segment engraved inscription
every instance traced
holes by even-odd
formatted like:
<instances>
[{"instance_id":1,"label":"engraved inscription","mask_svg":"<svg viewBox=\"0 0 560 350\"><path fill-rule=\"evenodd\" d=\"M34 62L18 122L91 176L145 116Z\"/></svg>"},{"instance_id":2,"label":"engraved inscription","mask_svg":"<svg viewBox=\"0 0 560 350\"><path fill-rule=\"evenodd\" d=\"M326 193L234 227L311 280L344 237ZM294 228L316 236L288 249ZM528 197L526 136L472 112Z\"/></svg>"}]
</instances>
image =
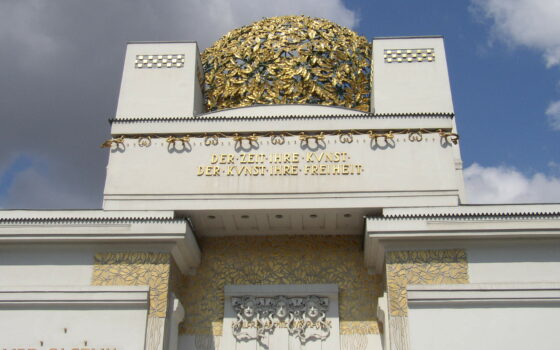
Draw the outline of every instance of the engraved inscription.
<instances>
[{"instance_id":1,"label":"engraved inscription","mask_svg":"<svg viewBox=\"0 0 560 350\"><path fill-rule=\"evenodd\" d=\"M246 153L236 154L232 153L216 154L211 154L208 165L201 165L197 167L197 176L293 176L302 175L306 176L321 175L360 175L364 172L364 168L362 164L357 164L350 161L351 158L347 152L308 152L304 153Z\"/></svg>"}]
</instances>

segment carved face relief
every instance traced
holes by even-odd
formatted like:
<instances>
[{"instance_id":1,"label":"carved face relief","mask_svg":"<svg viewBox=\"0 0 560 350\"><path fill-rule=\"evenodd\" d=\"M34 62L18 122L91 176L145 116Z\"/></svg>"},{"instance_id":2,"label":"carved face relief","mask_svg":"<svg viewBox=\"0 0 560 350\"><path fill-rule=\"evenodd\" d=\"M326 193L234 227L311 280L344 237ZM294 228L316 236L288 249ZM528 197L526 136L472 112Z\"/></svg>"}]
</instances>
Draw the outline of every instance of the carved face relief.
<instances>
[{"instance_id":1,"label":"carved face relief","mask_svg":"<svg viewBox=\"0 0 560 350\"><path fill-rule=\"evenodd\" d=\"M276 305L276 313L275 311L276 316L280 319L284 319L288 314L288 308L287 301L284 299L279 299Z\"/></svg>"},{"instance_id":2,"label":"carved face relief","mask_svg":"<svg viewBox=\"0 0 560 350\"><path fill-rule=\"evenodd\" d=\"M243 309L243 314L246 318L250 319L254 316L255 312L255 306L253 301L247 301L244 306Z\"/></svg>"},{"instance_id":3,"label":"carved face relief","mask_svg":"<svg viewBox=\"0 0 560 350\"><path fill-rule=\"evenodd\" d=\"M329 305L328 298L316 296L298 297L275 296L271 297L240 296L231 298L232 305L237 314L238 319L231 324L234 337L238 340L261 339L267 334L273 333L276 328L283 327L288 329L289 334L297 338L303 343L311 339L326 339L330 333L331 323L325 318ZM244 331L247 328L257 328L256 336ZM313 328L313 333L306 332L307 328Z\"/></svg>"},{"instance_id":4,"label":"carved face relief","mask_svg":"<svg viewBox=\"0 0 560 350\"><path fill-rule=\"evenodd\" d=\"M306 313L309 318L314 319L318 317L319 315L318 305L313 301L311 299L306 306Z\"/></svg>"}]
</instances>

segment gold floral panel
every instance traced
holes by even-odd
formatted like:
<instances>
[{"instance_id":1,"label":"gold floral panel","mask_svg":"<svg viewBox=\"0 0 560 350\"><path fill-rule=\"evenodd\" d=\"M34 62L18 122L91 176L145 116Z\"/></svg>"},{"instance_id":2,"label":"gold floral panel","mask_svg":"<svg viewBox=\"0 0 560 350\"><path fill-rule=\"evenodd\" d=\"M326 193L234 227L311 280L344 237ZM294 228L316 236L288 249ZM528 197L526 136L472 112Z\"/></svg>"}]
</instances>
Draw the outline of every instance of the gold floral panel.
<instances>
[{"instance_id":1,"label":"gold floral panel","mask_svg":"<svg viewBox=\"0 0 560 350\"><path fill-rule=\"evenodd\" d=\"M368 274L363 262L362 237L356 236L254 236L252 237L226 237L212 238L204 237L199 239L202 255L201 263L195 276L182 276L173 269L172 284L186 311L181 333L204 335L220 335L224 309L224 286L229 284L236 285L267 284L337 284L339 288L339 306L340 330L342 334L374 334L379 333L375 310L378 296L382 293L382 277Z\"/></svg>"},{"instance_id":2,"label":"gold floral panel","mask_svg":"<svg viewBox=\"0 0 560 350\"><path fill-rule=\"evenodd\" d=\"M94 264L92 280L92 285L101 286L149 286L150 294L149 316L158 317L166 317L169 278L170 272L170 255L166 253L136 252L112 252L110 253L99 253L94 256Z\"/></svg>"},{"instance_id":3,"label":"gold floral panel","mask_svg":"<svg viewBox=\"0 0 560 350\"><path fill-rule=\"evenodd\" d=\"M388 252L386 256L387 282L389 301L390 314L393 316L406 316L408 312L407 299L407 293L406 289L408 284L459 284L468 283L468 267L466 253L464 249L448 249L446 250L429 250Z\"/></svg>"}]
</instances>

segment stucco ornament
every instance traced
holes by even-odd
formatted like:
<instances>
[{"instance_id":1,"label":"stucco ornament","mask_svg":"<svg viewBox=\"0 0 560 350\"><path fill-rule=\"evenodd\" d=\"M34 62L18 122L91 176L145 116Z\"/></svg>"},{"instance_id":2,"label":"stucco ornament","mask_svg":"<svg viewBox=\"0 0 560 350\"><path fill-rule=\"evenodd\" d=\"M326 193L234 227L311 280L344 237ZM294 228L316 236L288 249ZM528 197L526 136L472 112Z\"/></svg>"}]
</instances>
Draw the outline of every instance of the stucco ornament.
<instances>
[{"instance_id":1,"label":"stucco ornament","mask_svg":"<svg viewBox=\"0 0 560 350\"><path fill-rule=\"evenodd\" d=\"M279 296L269 297L240 296L230 298L238 319L232 323L232 332L237 341L256 340L260 341L268 334L272 334L276 328L287 328L288 332L303 344L312 340L324 340L330 335L331 323L326 319L329 303L328 298L316 296L294 297ZM248 329L256 329L256 332L248 332Z\"/></svg>"},{"instance_id":2,"label":"stucco ornament","mask_svg":"<svg viewBox=\"0 0 560 350\"><path fill-rule=\"evenodd\" d=\"M208 111L261 104L315 104L341 106L365 111L369 111L370 99L371 45L366 38L348 29L323 19L300 16L284 16L268 18L231 31L203 52L201 56L204 72L204 89Z\"/></svg>"}]
</instances>

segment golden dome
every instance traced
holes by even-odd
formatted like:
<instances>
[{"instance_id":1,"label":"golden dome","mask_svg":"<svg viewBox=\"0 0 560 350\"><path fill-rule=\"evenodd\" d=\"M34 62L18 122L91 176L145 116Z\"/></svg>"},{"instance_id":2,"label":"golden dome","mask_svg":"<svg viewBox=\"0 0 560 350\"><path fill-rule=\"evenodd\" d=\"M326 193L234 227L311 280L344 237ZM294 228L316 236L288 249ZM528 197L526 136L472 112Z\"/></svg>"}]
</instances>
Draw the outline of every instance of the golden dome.
<instances>
[{"instance_id":1,"label":"golden dome","mask_svg":"<svg viewBox=\"0 0 560 350\"><path fill-rule=\"evenodd\" d=\"M208 111L262 104L315 104L341 106L365 111L369 111L370 97L370 71L371 45L366 38L327 20L302 16L284 16L265 19L231 31L203 52L201 56L205 75L205 96Z\"/></svg>"}]
</instances>

